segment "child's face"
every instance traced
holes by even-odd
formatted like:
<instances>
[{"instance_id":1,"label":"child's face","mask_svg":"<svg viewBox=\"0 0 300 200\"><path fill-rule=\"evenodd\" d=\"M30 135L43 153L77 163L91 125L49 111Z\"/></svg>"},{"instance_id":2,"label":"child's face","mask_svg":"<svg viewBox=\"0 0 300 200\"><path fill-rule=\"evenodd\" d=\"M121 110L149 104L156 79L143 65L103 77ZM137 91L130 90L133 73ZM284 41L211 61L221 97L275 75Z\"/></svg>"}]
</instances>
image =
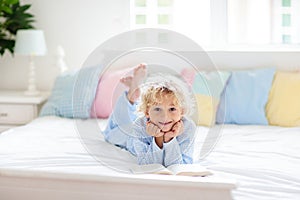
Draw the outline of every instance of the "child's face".
<instances>
[{"instance_id":1,"label":"child's face","mask_svg":"<svg viewBox=\"0 0 300 200\"><path fill-rule=\"evenodd\" d=\"M173 97L169 95L166 95L162 97L161 102L158 103L150 106L147 110L146 117L151 119L149 120L156 125L164 132L170 131L175 123L179 121L183 115L183 111L180 107L175 105L174 102L174 97Z\"/></svg>"}]
</instances>

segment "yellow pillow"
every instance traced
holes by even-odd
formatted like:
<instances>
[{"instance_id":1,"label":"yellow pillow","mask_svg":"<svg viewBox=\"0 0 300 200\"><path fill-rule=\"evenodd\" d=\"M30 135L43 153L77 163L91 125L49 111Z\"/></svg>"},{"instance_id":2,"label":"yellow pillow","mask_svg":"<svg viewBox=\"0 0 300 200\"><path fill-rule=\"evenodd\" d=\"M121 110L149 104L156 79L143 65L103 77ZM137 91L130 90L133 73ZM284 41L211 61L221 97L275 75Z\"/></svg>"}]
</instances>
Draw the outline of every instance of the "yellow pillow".
<instances>
[{"instance_id":1,"label":"yellow pillow","mask_svg":"<svg viewBox=\"0 0 300 200\"><path fill-rule=\"evenodd\" d=\"M194 117L194 121L195 121L197 125L210 126L214 125L215 124L216 112L217 106L219 102L219 100L211 96L199 94L195 94L197 105L197 116Z\"/></svg>"},{"instance_id":2,"label":"yellow pillow","mask_svg":"<svg viewBox=\"0 0 300 200\"><path fill-rule=\"evenodd\" d=\"M273 125L282 126L300 126L300 72L282 72L278 71L275 76L272 87L266 107L266 113L269 124Z\"/></svg>"},{"instance_id":3,"label":"yellow pillow","mask_svg":"<svg viewBox=\"0 0 300 200\"><path fill-rule=\"evenodd\" d=\"M186 68L181 72L182 76L187 82L191 87L196 99L197 103L194 114L193 114L192 118L197 125L207 126L211 126L215 125L217 108L220 101L220 97L223 90L232 72L224 71L198 71L194 69Z\"/></svg>"}]
</instances>

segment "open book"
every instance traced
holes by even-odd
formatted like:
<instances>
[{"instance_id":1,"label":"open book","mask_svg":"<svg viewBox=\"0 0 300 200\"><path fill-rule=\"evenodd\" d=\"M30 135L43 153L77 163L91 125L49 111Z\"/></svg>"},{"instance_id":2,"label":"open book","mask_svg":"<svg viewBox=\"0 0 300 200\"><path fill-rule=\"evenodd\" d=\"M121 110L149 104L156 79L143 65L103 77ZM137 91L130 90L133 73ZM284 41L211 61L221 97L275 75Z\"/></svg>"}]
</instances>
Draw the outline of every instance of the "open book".
<instances>
[{"instance_id":1,"label":"open book","mask_svg":"<svg viewBox=\"0 0 300 200\"><path fill-rule=\"evenodd\" d=\"M131 169L132 173L137 174L156 174L173 175L192 176L205 176L210 175L213 173L204 167L198 164L176 164L166 167L160 164L149 164L147 165L134 165Z\"/></svg>"}]
</instances>

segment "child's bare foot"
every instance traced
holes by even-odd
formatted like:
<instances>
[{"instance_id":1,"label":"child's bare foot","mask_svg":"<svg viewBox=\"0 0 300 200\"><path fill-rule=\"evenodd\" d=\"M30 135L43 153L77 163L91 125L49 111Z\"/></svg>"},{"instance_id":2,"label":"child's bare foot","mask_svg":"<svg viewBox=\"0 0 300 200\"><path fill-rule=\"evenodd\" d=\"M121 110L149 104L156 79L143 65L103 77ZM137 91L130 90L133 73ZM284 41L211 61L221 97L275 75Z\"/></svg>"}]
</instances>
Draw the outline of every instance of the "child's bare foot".
<instances>
[{"instance_id":1,"label":"child's bare foot","mask_svg":"<svg viewBox=\"0 0 300 200\"><path fill-rule=\"evenodd\" d=\"M124 79L122 83L126 84L124 85L128 84L129 88L127 97L130 102L133 103L139 98L140 94L140 86L143 82L145 79L147 75L147 71L146 66L145 64L141 64L134 68L133 75L133 77L128 77Z\"/></svg>"},{"instance_id":2,"label":"child's bare foot","mask_svg":"<svg viewBox=\"0 0 300 200\"><path fill-rule=\"evenodd\" d=\"M133 77L131 76L127 76L129 77L124 77L120 79L120 82L124 84L125 86L130 87L132 82Z\"/></svg>"}]
</instances>

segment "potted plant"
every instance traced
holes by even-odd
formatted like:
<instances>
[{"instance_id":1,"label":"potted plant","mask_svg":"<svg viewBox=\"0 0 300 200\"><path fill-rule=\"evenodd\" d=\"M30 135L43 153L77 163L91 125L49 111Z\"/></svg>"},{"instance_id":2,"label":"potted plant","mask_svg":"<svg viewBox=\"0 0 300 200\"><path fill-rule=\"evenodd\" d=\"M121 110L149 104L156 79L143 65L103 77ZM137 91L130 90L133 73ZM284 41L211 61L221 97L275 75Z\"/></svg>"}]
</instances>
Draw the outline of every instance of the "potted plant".
<instances>
[{"instance_id":1,"label":"potted plant","mask_svg":"<svg viewBox=\"0 0 300 200\"><path fill-rule=\"evenodd\" d=\"M28 12L28 9L32 6L29 4L21 5L19 1L20 0L0 0L0 56L2 56L5 52L7 50L13 54L14 52L15 39L17 31L17 30L22 29L31 29L35 27L31 24L36 20L34 20L34 16Z\"/></svg>"}]
</instances>

